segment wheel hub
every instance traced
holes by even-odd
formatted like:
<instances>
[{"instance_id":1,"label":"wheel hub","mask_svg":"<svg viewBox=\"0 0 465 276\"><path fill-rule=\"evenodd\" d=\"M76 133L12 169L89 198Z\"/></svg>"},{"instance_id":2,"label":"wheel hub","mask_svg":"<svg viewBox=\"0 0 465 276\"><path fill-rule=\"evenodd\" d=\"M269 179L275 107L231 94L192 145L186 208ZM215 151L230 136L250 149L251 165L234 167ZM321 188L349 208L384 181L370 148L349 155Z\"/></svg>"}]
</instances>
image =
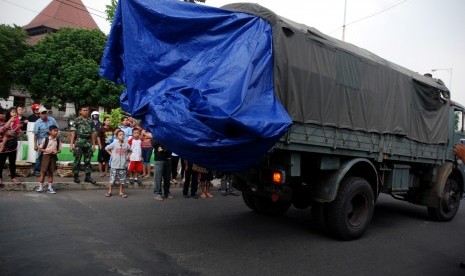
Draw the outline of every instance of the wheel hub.
<instances>
[{"instance_id":1,"label":"wheel hub","mask_svg":"<svg viewBox=\"0 0 465 276\"><path fill-rule=\"evenodd\" d=\"M367 199L365 196L361 195L357 195L352 198L352 199L347 209L347 220L349 224L353 227L357 227L363 223L367 217L368 213L368 204Z\"/></svg>"}]
</instances>

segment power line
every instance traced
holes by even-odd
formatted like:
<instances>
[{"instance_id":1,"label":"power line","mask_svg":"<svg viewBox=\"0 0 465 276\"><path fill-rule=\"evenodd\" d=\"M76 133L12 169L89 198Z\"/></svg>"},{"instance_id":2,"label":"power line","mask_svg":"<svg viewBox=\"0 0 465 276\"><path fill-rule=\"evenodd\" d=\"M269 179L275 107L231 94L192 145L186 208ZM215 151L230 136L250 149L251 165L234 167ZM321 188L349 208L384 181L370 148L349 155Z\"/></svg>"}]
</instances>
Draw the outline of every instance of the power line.
<instances>
[{"instance_id":1,"label":"power line","mask_svg":"<svg viewBox=\"0 0 465 276\"><path fill-rule=\"evenodd\" d=\"M347 25L353 24L367 19L384 12L408 1L409 0L402 0L395 3L394 3L390 6L384 9L374 13L373 14L359 19L349 23Z\"/></svg>"},{"instance_id":2,"label":"power line","mask_svg":"<svg viewBox=\"0 0 465 276\"><path fill-rule=\"evenodd\" d=\"M107 18L102 16L94 13L92 13L88 11L86 6L85 5L81 5L75 2L71 1L67 1L77 5L80 6L84 7L84 9L77 7L65 2L65 1L59 0L55 0L53 1L58 2L66 5L76 9L79 10L83 11L101 18L105 19Z\"/></svg>"},{"instance_id":3,"label":"power line","mask_svg":"<svg viewBox=\"0 0 465 276\"><path fill-rule=\"evenodd\" d=\"M80 6L85 7L87 9L93 10L100 13L105 14L107 13L94 8L85 6L84 4L79 3L69 0L67 0L67 1L77 5Z\"/></svg>"},{"instance_id":4,"label":"power line","mask_svg":"<svg viewBox=\"0 0 465 276\"><path fill-rule=\"evenodd\" d=\"M380 14L397 6L404 3L409 0L401 0L392 4L385 8L373 13L373 14L366 16L351 22L344 25L346 26L350 25L363 21L372 17ZM331 34L336 31L342 28L344 26L341 26L337 28L328 33Z\"/></svg>"}]
</instances>

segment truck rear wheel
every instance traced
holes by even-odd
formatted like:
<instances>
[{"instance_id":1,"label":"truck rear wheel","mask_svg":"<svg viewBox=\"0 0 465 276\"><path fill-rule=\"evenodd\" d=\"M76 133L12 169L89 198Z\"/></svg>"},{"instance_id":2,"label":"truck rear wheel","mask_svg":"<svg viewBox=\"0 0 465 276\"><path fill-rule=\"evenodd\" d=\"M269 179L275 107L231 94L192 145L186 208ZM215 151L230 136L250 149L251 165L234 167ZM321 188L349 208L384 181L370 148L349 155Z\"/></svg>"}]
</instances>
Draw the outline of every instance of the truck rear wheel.
<instances>
[{"instance_id":1,"label":"truck rear wheel","mask_svg":"<svg viewBox=\"0 0 465 276\"><path fill-rule=\"evenodd\" d=\"M347 177L342 181L336 198L328 207L328 227L335 236L344 240L352 240L361 237L366 230L372 218L374 207L374 198L372 189L368 182L364 179L359 177Z\"/></svg>"},{"instance_id":2,"label":"truck rear wheel","mask_svg":"<svg viewBox=\"0 0 465 276\"><path fill-rule=\"evenodd\" d=\"M289 208L292 202L288 201L278 201L274 202L268 197L254 196L256 195L252 196L254 205L256 207L256 211L260 213L268 214L272 215L286 212Z\"/></svg>"},{"instance_id":3,"label":"truck rear wheel","mask_svg":"<svg viewBox=\"0 0 465 276\"><path fill-rule=\"evenodd\" d=\"M460 204L461 196L460 189L456 181L452 179L448 179L445 184L444 189L442 196L439 200L439 207L427 207L428 212L429 216L432 220L439 221L451 221L455 216L459 208Z\"/></svg>"}]
</instances>

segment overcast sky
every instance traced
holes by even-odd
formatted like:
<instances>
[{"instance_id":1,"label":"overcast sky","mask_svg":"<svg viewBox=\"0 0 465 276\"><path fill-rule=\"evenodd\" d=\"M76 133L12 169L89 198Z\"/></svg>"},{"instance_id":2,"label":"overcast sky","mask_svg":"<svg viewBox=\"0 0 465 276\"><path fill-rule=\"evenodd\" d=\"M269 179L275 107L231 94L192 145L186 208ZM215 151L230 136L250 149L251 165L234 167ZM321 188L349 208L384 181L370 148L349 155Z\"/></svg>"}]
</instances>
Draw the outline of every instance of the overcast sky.
<instances>
[{"instance_id":1,"label":"overcast sky","mask_svg":"<svg viewBox=\"0 0 465 276\"><path fill-rule=\"evenodd\" d=\"M465 0L347 0L345 41L366 49L388 60L422 74L429 72L433 69L447 69L433 72L433 77L441 78L449 88L451 82L452 99L465 105L465 37ZM251 2L258 3L291 20L314 27L325 33L341 39L344 19L344 6L345 0L256 0ZM9 24L26 25L52 0L0 0L0 23ZM109 33L109 24L105 19L105 5L110 3L110 0L82 0L104 33ZM220 0L207 0L207 5L218 7L230 3L248 1Z\"/></svg>"}]
</instances>

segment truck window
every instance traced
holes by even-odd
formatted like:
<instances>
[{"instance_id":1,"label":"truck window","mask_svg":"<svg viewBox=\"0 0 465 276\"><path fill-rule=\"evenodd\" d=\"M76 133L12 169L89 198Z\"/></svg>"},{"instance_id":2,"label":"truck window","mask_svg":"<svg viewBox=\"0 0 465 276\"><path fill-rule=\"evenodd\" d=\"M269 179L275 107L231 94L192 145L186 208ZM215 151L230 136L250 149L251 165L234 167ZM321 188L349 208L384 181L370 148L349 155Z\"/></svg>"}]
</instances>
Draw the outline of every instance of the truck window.
<instances>
[{"instance_id":1,"label":"truck window","mask_svg":"<svg viewBox=\"0 0 465 276\"><path fill-rule=\"evenodd\" d=\"M464 133L464 111L462 110L456 110L458 109L454 110L454 117L455 131L458 132Z\"/></svg>"}]
</instances>

